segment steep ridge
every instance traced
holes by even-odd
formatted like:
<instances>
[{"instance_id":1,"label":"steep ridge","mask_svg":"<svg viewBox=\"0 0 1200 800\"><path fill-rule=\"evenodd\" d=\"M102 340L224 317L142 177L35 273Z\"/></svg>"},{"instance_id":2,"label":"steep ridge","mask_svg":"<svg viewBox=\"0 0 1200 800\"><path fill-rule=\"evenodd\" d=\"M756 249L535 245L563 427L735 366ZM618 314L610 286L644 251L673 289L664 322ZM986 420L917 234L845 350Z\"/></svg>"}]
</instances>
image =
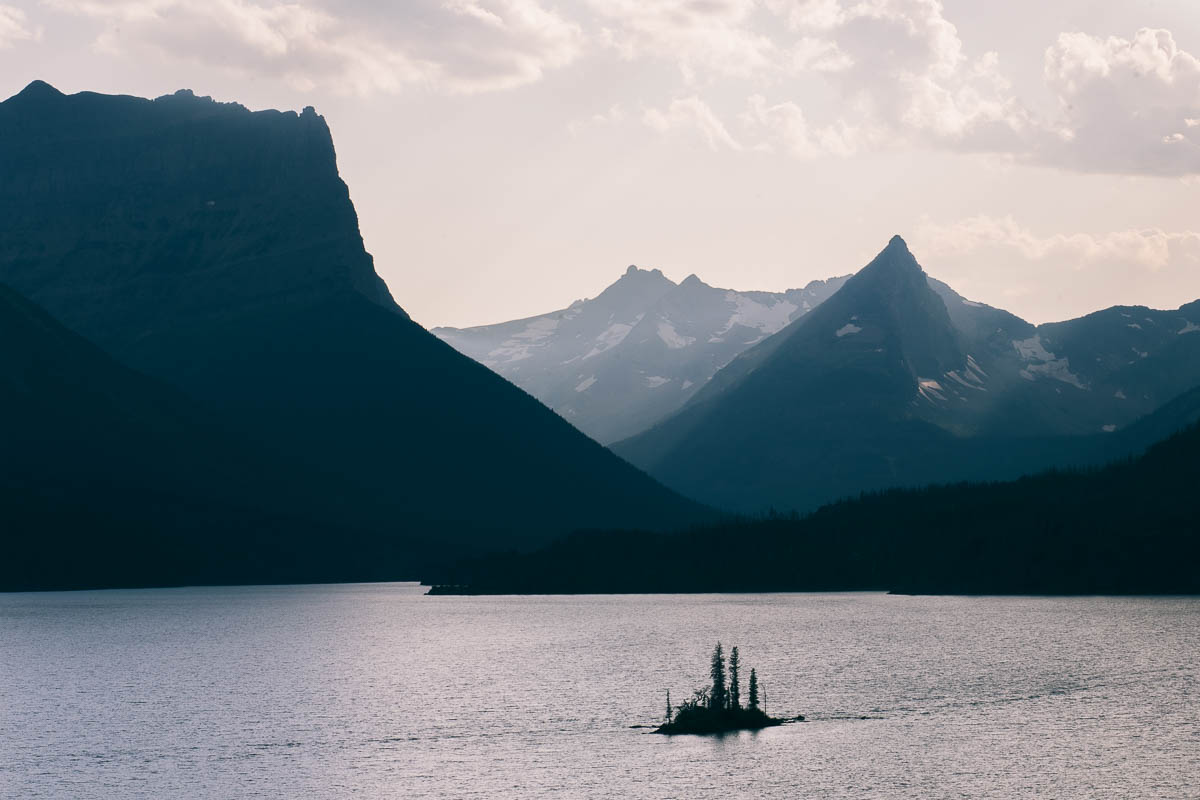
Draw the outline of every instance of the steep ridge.
<instances>
[{"instance_id":1,"label":"steep ridge","mask_svg":"<svg viewBox=\"0 0 1200 800\"><path fill-rule=\"evenodd\" d=\"M381 535L361 506L368 501L336 475L306 472L230 437L202 407L164 384L126 368L7 287L0 285L0 340L11 345L0 349L0 528L5 556L0 562L0 590L75 588L213 583L392 578L410 574L430 551L413 537ZM407 521L396 517L388 530L403 531Z\"/></svg>"},{"instance_id":2,"label":"steep ridge","mask_svg":"<svg viewBox=\"0 0 1200 800\"><path fill-rule=\"evenodd\" d=\"M927 278L899 236L820 308L739 356L719 373L679 412L643 434L614 445L613 449L680 491L719 506L754 511L771 507L806 510L858 492L944 481L1007 479L1047 466L1089 463L1126 454L1147 443L1142 435L1111 436L1200 381L1200 336L1189 339L1191 305L1176 312L1139 311L1146 327L1156 318L1153 332L1128 327L1128 311L1101 312L1106 333L1100 336L1092 319L1035 327L1002 310L966 300L943 284ZM1163 415L1154 430L1165 436L1169 418L1187 419L1186 398L1171 415ZM1130 358L1125 340L1136 335L1147 349ZM1101 345L1088 351L1083 342Z\"/></svg>"},{"instance_id":3,"label":"steep ridge","mask_svg":"<svg viewBox=\"0 0 1200 800\"><path fill-rule=\"evenodd\" d=\"M657 271L630 266L623 276L594 299L577 301L566 309L523 320L465 329L435 328L433 334L522 387L599 442L608 443L636 434L678 409L721 368L746 349L816 307L841 286L845 278L835 278L779 293L725 290L709 286L693 274L677 285Z\"/></svg>"},{"instance_id":4,"label":"steep ridge","mask_svg":"<svg viewBox=\"0 0 1200 800\"><path fill-rule=\"evenodd\" d=\"M374 523L383 527L393 515L417 534L470 535L513 544L584 526L675 526L705 513L590 441L531 397L422 330L395 305L371 265L345 185L339 178L329 129L316 113L255 112L182 93L154 100L83 93L68 97L36 82L0 108L0 276L66 325L131 367L168 382L217 412L236 434L282 458L337 474L390 509Z\"/></svg>"}]
</instances>

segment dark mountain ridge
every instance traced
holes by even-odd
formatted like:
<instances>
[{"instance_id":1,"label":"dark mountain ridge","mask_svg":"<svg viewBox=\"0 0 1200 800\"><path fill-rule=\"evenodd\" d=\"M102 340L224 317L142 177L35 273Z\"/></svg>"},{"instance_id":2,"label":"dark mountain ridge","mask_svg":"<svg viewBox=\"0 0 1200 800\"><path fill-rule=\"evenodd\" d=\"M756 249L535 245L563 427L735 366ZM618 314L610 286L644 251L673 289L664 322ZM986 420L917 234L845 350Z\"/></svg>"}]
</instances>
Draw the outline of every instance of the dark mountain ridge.
<instances>
[{"instance_id":1,"label":"dark mountain ridge","mask_svg":"<svg viewBox=\"0 0 1200 800\"><path fill-rule=\"evenodd\" d=\"M814 591L880 590L929 594L1192 594L1200 592L1200 498L1194 490L1196 461L1200 456L1200 426L1194 425L1149 448L1144 454L1097 469L1047 472L1006 483L945 485L915 490L892 490L826 506L807 516L734 521L677 535L621 532L576 534L529 554L504 554L461 562L455 569L430 575L438 593L502 594Z\"/></svg>"},{"instance_id":2,"label":"dark mountain ridge","mask_svg":"<svg viewBox=\"0 0 1200 800\"><path fill-rule=\"evenodd\" d=\"M393 518L390 536L380 536L370 499L335 474L304 471L266 452L255 451L227 432L204 408L165 384L123 366L8 288L0 284L0 341L20 344L0 349L0 526L4 556L0 561L0 590L83 588L210 583L321 581L397 577L434 553L423 541L402 532L412 527L410 519Z\"/></svg>"}]
</instances>

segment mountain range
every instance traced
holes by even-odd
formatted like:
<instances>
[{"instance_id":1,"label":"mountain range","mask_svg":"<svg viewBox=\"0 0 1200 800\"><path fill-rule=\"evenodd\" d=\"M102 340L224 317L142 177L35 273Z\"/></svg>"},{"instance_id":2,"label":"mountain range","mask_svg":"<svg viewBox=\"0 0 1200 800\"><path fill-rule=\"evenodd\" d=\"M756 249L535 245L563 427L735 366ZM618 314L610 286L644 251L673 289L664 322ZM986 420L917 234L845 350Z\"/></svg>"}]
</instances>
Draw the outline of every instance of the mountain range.
<instances>
[{"instance_id":1,"label":"mountain range","mask_svg":"<svg viewBox=\"0 0 1200 800\"><path fill-rule=\"evenodd\" d=\"M802 510L889 487L1015 478L1051 466L1082 466L1130 456L1200 418L1200 301L1169 311L1120 306L1071 321L1038 325L969 299L926 275L900 236L858 273L779 293L733 291L634 267L599 296L538 317L476 329L425 331L394 301L365 250L348 189L339 177L331 132L315 110L254 112L184 91L154 100L84 93L69 96L37 81L0 106L0 333L8 345L0 354L0 529L5 553L0 590L227 582L394 579L410 577L479 551L532 547L577 530L667 531L713 522L724 511Z\"/></svg>"},{"instance_id":2,"label":"mountain range","mask_svg":"<svg viewBox=\"0 0 1200 800\"><path fill-rule=\"evenodd\" d=\"M667 528L708 514L604 449L507 381L450 348L409 319L388 293L363 245L347 186L339 179L330 129L310 107L301 113L257 112L183 92L153 100L85 93L68 96L39 81L0 105L0 281L119 364L182 396L223 433L225 443L254 462L335 477L325 505L365 498L359 523L382 541L397 537L528 542L580 527L645 525ZM203 507L210 482L199 482L190 501ZM180 436L175 447L189 453L193 439ZM9 415L1 424L11 431L23 422ZM23 401L33 405L56 401L39 395ZM103 458L89 463L103 473ZM395 577L406 565L392 564Z\"/></svg>"},{"instance_id":3,"label":"mountain range","mask_svg":"<svg viewBox=\"0 0 1200 800\"><path fill-rule=\"evenodd\" d=\"M1048 466L1086 463L1133 452L1151 442L1120 433L1178 396L1200 384L1200 302L1166 312L1137 307L1109 309L1074 321L1034 326L1006 312L961 298L943 284L929 280L901 238L894 237L880 254L819 307L745 352L716 374L677 414L612 448L677 490L723 508L805 510L863 491L948 481L1007 479ZM1169 407L1181 427L1196 409Z\"/></svg>"},{"instance_id":4,"label":"mountain range","mask_svg":"<svg viewBox=\"0 0 1200 800\"><path fill-rule=\"evenodd\" d=\"M597 441L608 444L639 433L683 406L719 370L746 349L772 335L820 304L840 288L845 277L811 282L803 288L778 293L721 289L709 286L693 274L677 284L658 271L630 266L622 277L593 299L577 301L565 309L521 320L464 329L441 327L431 333L529 392Z\"/></svg>"},{"instance_id":5,"label":"mountain range","mask_svg":"<svg viewBox=\"0 0 1200 800\"><path fill-rule=\"evenodd\" d=\"M899 236L853 278L833 278L783 293L740 292L709 287L693 275L677 285L657 271L633 267L599 296L542 316L468 329L436 328L434 334L516 383L614 451L687 496L721 508L755 512L769 507L805 510L864 491L942 481L1007 479L1049 466L1095 463L1135 452L1193 419L1192 396L1171 402L1200 384L1200 334L1200 300L1172 311L1117 306L1074 320L1035 326L1004 310L966 299L946 284L926 275Z\"/></svg>"}]
</instances>

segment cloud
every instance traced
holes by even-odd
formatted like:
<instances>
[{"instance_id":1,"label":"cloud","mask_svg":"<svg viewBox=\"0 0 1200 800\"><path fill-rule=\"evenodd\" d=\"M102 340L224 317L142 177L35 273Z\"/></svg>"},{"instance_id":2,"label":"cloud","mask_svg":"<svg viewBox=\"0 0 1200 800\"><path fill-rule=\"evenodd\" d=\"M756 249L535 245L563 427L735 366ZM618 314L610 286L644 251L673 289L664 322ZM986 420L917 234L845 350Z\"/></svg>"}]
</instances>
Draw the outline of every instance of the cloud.
<instances>
[{"instance_id":1,"label":"cloud","mask_svg":"<svg viewBox=\"0 0 1200 800\"><path fill-rule=\"evenodd\" d=\"M778 48L771 38L752 29L751 19L759 4L758 0L588 0L601 21L600 39L628 61L644 57L675 62L688 84L696 81L700 72L745 77L771 69L779 56Z\"/></svg>"},{"instance_id":2,"label":"cloud","mask_svg":"<svg viewBox=\"0 0 1200 800\"><path fill-rule=\"evenodd\" d=\"M1061 141L1039 153L1044 161L1059 161L1079 170L1175 175L1200 173L1200 132L1196 125L1200 112L1200 59L1180 49L1168 30L1141 29L1129 40L1111 36L1104 39L1081 33L1063 33L1045 53L1045 80L1058 98L1063 116Z\"/></svg>"},{"instance_id":3,"label":"cloud","mask_svg":"<svg viewBox=\"0 0 1200 800\"><path fill-rule=\"evenodd\" d=\"M1012 95L993 52L968 60L956 28L944 16L938 0L763 0L763 9L775 16L775 39L764 41L739 27L751 24L750 2L654 3L652 14L626 14L626 28L654 30L651 49L661 58L674 52L690 75L704 67L727 73L761 73L764 90L752 92L740 117L745 136L761 140L751 149L787 153L796 157L849 156L865 151L925 146L989 152L1019 148L1026 132L1035 126L1030 115ZM820 115L793 98L778 99L781 88L806 75L818 75L835 90L834 114ZM669 25L675 20L686 20L681 32Z\"/></svg>"},{"instance_id":4,"label":"cloud","mask_svg":"<svg viewBox=\"0 0 1200 800\"><path fill-rule=\"evenodd\" d=\"M40 28L34 27L29 24L25 12L12 6L0 5L0 49L8 48L19 42L40 40L42 33Z\"/></svg>"},{"instance_id":5,"label":"cloud","mask_svg":"<svg viewBox=\"0 0 1200 800\"><path fill-rule=\"evenodd\" d=\"M844 120L819 128L811 126L801 108L791 101L769 105L763 95L753 95L748 99L746 111L741 115L742 126L764 138L756 149L767 151L781 150L799 158L811 158L824 155L849 156L859 151L876 147L887 136L882 130L864 125L852 125Z\"/></svg>"},{"instance_id":6,"label":"cloud","mask_svg":"<svg viewBox=\"0 0 1200 800\"><path fill-rule=\"evenodd\" d=\"M1200 231L1168 232L1158 229L1132 229L1095 235L1083 233L1061 234L1039 237L1017 223L1012 216L1001 217L975 216L950 226L923 225L919 232L920 240L931 252L958 257L985 248L1004 248L1026 260L1050 262L1077 270L1098 264L1115 264L1155 272L1182 261L1200 262Z\"/></svg>"},{"instance_id":7,"label":"cloud","mask_svg":"<svg viewBox=\"0 0 1200 800\"><path fill-rule=\"evenodd\" d=\"M396 92L411 86L466 93L508 89L535 82L548 71L571 64L581 52L583 35L579 26L546 9L536 0L411 0L382 15L376 5L364 2L278 2L259 0L45 0L53 9L98 20L105 27L94 45L107 53L138 56L147 53L214 66L245 74L274 76L302 90L322 86L351 93Z\"/></svg>"},{"instance_id":8,"label":"cloud","mask_svg":"<svg viewBox=\"0 0 1200 800\"><path fill-rule=\"evenodd\" d=\"M802 158L917 147L1004 155L1018 161L1079 171L1184 176L1200 173L1200 60L1180 48L1169 31L1142 29L1130 39L1064 32L1044 51L1044 80L1059 103L1058 115L1039 119L1016 95L995 52L971 56L939 0L760 0L713 0L709 2L604 0L607 37L628 58L644 56L678 62L689 87L727 77L755 80L735 138L763 140L749 149L779 152ZM812 78L822 80L835 94L813 103Z\"/></svg>"},{"instance_id":9,"label":"cloud","mask_svg":"<svg viewBox=\"0 0 1200 800\"><path fill-rule=\"evenodd\" d=\"M1177 307L1180 296L1200 297L1200 231L1165 231L1157 228L1120 230L1101 233L1036 234L1011 217L974 216L952 224L923 223L912 238L914 252L931 273L950 282L966 294L1004 306L1006 298L1021 298L1011 310L1041 322L1059 316L1065 308L1069 313L1081 314L1114 304L1143 304L1161 307Z\"/></svg>"},{"instance_id":10,"label":"cloud","mask_svg":"<svg viewBox=\"0 0 1200 800\"><path fill-rule=\"evenodd\" d=\"M842 124L851 127L887 128L890 144L929 144L957 148L991 150L999 146L1010 147L1030 125L1030 116L1011 94L1009 84L1000 73L998 55L989 52L973 60L967 58L956 27L945 18L941 3L936 0L810 0L806 2L768 1L801 36L793 61L799 68L820 71L850 102L858 118ZM876 147L884 142L882 137L872 137Z\"/></svg>"},{"instance_id":11,"label":"cloud","mask_svg":"<svg viewBox=\"0 0 1200 800\"><path fill-rule=\"evenodd\" d=\"M666 110L648 109L643 113L643 123L663 135L680 134L698 134L708 147L713 150L727 149L739 152L746 148L732 136L713 110L696 96L673 100Z\"/></svg>"}]
</instances>

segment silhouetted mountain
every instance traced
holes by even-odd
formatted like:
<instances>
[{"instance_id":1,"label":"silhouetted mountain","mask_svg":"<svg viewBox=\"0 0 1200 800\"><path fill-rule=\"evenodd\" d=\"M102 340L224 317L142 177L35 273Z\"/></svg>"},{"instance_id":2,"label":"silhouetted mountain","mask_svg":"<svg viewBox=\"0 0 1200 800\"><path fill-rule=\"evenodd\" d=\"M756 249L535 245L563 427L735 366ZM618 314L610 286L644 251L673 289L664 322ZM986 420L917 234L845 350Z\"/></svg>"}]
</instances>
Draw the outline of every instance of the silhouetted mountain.
<instances>
[{"instance_id":1,"label":"silhouetted mountain","mask_svg":"<svg viewBox=\"0 0 1200 800\"><path fill-rule=\"evenodd\" d=\"M393 517L384 536L365 509L371 501L335 475L304 471L249 447L225 432L203 408L164 384L126 368L8 288L0 284L0 339L10 345L0 350L0 525L5 555L0 561L0 590L245 582L394 578L409 575L430 551L412 535L410 520Z\"/></svg>"},{"instance_id":2,"label":"silhouetted mountain","mask_svg":"<svg viewBox=\"0 0 1200 800\"><path fill-rule=\"evenodd\" d=\"M1118 431L1200 381L1200 336L1191 336L1193 305L1176 312L1137 311L1142 325L1130 328L1128 311L1116 309L1071 322L1035 327L1009 313L961 298L942 283L929 281L901 239L895 236L879 256L814 311L739 356L717 374L679 412L643 434L613 445L613 449L681 492L722 507L754 511L771 507L804 510L864 491L948 481L1008 479L1052 465L1081 464L1126 453L1148 442L1126 436L1105 443L1093 435Z\"/></svg>"},{"instance_id":3,"label":"silhouetted mountain","mask_svg":"<svg viewBox=\"0 0 1200 800\"><path fill-rule=\"evenodd\" d=\"M535 553L498 555L465 562L449 572L429 575L441 593L581 593L888 590L908 593L1079 594L1200 592L1200 497L1195 490L1195 466L1200 456L1200 426L1193 426L1150 448L1144 455L1100 469L1046 473L1009 483L953 485L916 490L894 490L825 507L809 516L736 522L677 535L642 533L591 533L569 536Z\"/></svg>"},{"instance_id":4,"label":"silhouetted mountain","mask_svg":"<svg viewBox=\"0 0 1200 800\"><path fill-rule=\"evenodd\" d=\"M780 293L735 291L710 287L693 274L677 285L657 270L643 270L631 265L623 276L594 299L577 301L566 309L528 319L464 329L435 328L432 332L465 354L491 368L538 398L597 441L608 443L637 434L681 407L714 373L746 349L813 309L840 288L846 278L834 278Z\"/></svg>"},{"instance_id":5,"label":"silhouetted mountain","mask_svg":"<svg viewBox=\"0 0 1200 800\"><path fill-rule=\"evenodd\" d=\"M414 323L393 303L364 248L346 186L338 176L329 129L311 107L302 113L256 112L182 92L154 100L83 93L67 97L37 82L0 106L0 278L125 364L169 383L220 414L224 424L256 446L302 466L342 475L357 490L377 498L421 531L448 538L457 532L527 541L572 528L605 525L672 525L702 512L588 439L528 395L444 344Z\"/></svg>"}]
</instances>

